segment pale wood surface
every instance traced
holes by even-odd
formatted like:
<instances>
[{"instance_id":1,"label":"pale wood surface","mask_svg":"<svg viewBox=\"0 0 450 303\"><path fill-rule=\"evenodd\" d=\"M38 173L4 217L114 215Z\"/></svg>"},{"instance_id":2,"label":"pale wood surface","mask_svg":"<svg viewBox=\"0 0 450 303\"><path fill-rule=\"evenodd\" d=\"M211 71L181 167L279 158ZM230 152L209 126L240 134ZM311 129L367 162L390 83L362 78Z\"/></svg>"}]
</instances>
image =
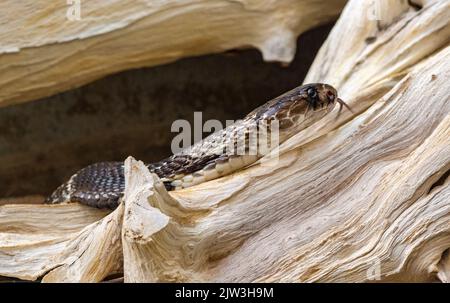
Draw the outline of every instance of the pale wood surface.
<instances>
[{"instance_id":1,"label":"pale wood surface","mask_svg":"<svg viewBox=\"0 0 450 303\"><path fill-rule=\"evenodd\" d=\"M369 8L361 0L350 1L311 69L306 82L325 81L338 86L341 96L355 109L355 114L344 111L339 115L337 110L282 145L280 158L266 161L229 176L180 191L166 192L160 181L139 162L131 158L126 161L126 192L123 204L110 214L78 205L43 206L13 205L0 207L0 275L31 279L45 275L43 281L100 281L115 272L123 271L125 282L152 281L298 282L439 281L447 282L449 274L448 250L450 246L450 90L449 1L425 1L421 10L399 5L378 22L365 20ZM369 34L377 39L369 44L366 40ZM43 218L44 209L53 214Z\"/></svg>"},{"instance_id":2,"label":"pale wood surface","mask_svg":"<svg viewBox=\"0 0 450 303\"><path fill-rule=\"evenodd\" d=\"M158 65L189 56L220 52L234 48L254 47L260 50L265 61L291 62L295 53L297 36L310 28L335 19L347 0L312 1L306 0L261 0L169 0L121 1L117 0L89 1L81 0L81 20L70 21L66 16L69 5L64 1L23 1L7 0L0 2L0 106L8 105L35 99L76 87L112 73L132 68Z\"/></svg>"}]
</instances>

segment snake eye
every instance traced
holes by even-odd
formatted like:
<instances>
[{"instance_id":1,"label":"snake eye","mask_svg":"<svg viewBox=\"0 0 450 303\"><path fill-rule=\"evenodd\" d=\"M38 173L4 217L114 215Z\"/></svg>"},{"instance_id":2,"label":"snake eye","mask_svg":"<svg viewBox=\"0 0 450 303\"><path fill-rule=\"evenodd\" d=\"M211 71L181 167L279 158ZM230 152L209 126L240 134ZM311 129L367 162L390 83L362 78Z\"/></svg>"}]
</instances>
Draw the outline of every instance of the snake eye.
<instances>
[{"instance_id":1,"label":"snake eye","mask_svg":"<svg viewBox=\"0 0 450 303\"><path fill-rule=\"evenodd\" d=\"M313 99L317 97L317 93L316 89L312 88L309 88L307 91L308 96Z\"/></svg>"}]
</instances>

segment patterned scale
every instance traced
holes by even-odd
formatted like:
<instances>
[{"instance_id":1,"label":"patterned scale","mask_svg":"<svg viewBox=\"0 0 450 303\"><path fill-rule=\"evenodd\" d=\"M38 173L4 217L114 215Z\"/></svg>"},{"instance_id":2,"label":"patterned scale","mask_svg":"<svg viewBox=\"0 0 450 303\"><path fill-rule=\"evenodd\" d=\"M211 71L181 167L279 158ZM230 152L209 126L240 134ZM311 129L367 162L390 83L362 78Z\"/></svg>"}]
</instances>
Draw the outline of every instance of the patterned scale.
<instances>
[{"instance_id":1,"label":"patterned scale","mask_svg":"<svg viewBox=\"0 0 450 303\"><path fill-rule=\"evenodd\" d=\"M93 164L84 168L74 175L69 182L69 186L75 189L71 194L71 201L79 201L91 206L102 207L116 207L118 199L121 197L125 186L123 162L102 162Z\"/></svg>"}]
</instances>

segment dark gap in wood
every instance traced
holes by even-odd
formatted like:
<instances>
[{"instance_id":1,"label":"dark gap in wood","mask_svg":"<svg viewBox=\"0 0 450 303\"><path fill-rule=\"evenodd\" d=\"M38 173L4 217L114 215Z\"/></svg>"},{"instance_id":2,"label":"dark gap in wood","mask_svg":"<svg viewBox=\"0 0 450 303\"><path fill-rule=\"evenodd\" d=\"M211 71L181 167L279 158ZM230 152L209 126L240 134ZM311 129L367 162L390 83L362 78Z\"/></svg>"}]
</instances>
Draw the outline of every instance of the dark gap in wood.
<instances>
[{"instance_id":1,"label":"dark gap in wood","mask_svg":"<svg viewBox=\"0 0 450 303\"><path fill-rule=\"evenodd\" d=\"M429 190L427 194L428 194L434 189L443 185L450 176L450 169L444 173L437 181L433 183Z\"/></svg>"},{"instance_id":2,"label":"dark gap in wood","mask_svg":"<svg viewBox=\"0 0 450 303\"><path fill-rule=\"evenodd\" d=\"M367 37L365 40L366 45L367 44L371 44L375 42L377 38L376 36L369 36L371 37Z\"/></svg>"},{"instance_id":3,"label":"dark gap in wood","mask_svg":"<svg viewBox=\"0 0 450 303\"><path fill-rule=\"evenodd\" d=\"M424 6L420 4L415 2L412 0L408 0L408 5L412 7L414 10L418 11L422 9L423 7Z\"/></svg>"}]
</instances>

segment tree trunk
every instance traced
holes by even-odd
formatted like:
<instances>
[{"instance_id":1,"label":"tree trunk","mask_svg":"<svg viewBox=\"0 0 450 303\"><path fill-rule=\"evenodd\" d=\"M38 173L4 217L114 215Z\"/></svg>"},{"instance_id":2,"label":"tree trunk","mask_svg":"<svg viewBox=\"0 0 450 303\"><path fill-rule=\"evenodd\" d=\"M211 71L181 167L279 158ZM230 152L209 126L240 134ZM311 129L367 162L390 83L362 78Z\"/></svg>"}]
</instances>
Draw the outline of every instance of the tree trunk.
<instances>
[{"instance_id":1,"label":"tree trunk","mask_svg":"<svg viewBox=\"0 0 450 303\"><path fill-rule=\"evenodd\" d=\"M450 214L450 57L450 2L443 0L423 1L418 4L408 1L380 1L375 9L369 1L352 0L348 3L335 27L319 53L305 82L327 82L338 88L339 94L353 109L354 113L335 111L280 146L279 158L270 158L237 173L187 189L168 193L156 175L152 175L142 163L131 158L125 161L126 190L122 205L110 213L74 204L49 206L10 205L0 207L0 275L32 280L42 277L44 282L65 281L100 281L117 272L123 272L125 282L152 281L293 282L441 281L449 282Z\"/></svg>"}]
</instances>

